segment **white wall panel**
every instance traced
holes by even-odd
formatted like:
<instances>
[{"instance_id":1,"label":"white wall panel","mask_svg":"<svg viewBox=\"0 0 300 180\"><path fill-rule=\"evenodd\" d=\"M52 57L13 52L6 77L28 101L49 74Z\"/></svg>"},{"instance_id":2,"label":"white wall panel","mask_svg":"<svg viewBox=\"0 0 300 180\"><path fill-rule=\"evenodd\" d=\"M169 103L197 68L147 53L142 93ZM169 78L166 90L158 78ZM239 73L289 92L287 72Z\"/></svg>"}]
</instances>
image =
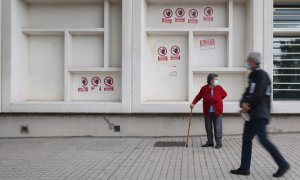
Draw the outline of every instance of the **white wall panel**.
<instances>
[{"instance_id":1,"label":"white wall panel","mask_svg":"<svg viewBox=\"0 0 300 180\"><path fill-rule=\"evenodd\" d=\"M93 35L79 35L73 34L71 39L72 45L72 61L71 66L78 67L87 67L91 68L100 67L104 67L104 41L103 34Z\"/></svg>"},{"instance_id":2,"label":"white wall panel","mask_svg":"<svg viewBox=\"0 0 300 180\"><path fill-rule=\"evenodd\" d=\"M145 101L188 101L188 63L189 59L188 54L188 35L181 35L163 36L159 35L155 36L150 35L148 38L147 47L144 62L143 61L144 71L145 75L143 81L145 81L144 93L145 97ZM172 56L171 49L174 46L178 46L180 49L180 53L178 58L172 60ZM159 56L158 49L161 47L165 47L167 51L165 58L168 60L159 60Z\"/></svg>"},{"instance_id":3,"label":"white wall panel","mask_svg":"<svg viewBox=\"0 0 300 180\"><path fill-rule=\"evenodd\" d=\"M225 67L228 65L227 60L227 36L225 35L195 35L194 38L193 62L193 66L206 67ZM209 46L208 44L206 49L205 46L207 45L201 45L201 42L205 42L206 41L212 41L215 43L211 47L207 47Z\"/></svg>"},{"instance_id":4,"label":"white wall panel","mask_svg":"<svg viewBox=\"0 0 300 180\"><path fill-rule=\"evenodd\" d=\"M246 49L246 44L248 43L246 40L247 29L246 28L247 21L246 20L246 7L245 3L235 3L233 7L233 51L232 49L233 57L233 66L236 67L243 67L246 57L245 51Z\"/></svg>"},{"instance_id":5,"label":"white wall panel","mask_svg":"<svg viewBox=\"0 0 300 180\"><path fill-rule=\"evenodd\" d=\"M0 94L2 94L2 75L1 77L2 71L2 60L3 62L2 55L2 30L3 26L2 21L2 13L3 13L2 9L3 5L1 4L3 3L1 0L0 5L0 43L1 41L0 46ZM0 95L0 112L2 112L2 98Z\"/></svg>"},{"instance_id":6,"label":"white wall panel","mask_svg":"<svg viewBox=\"0 0 300 180\"><path fill-rule=\"evenodd\" d=\"M247 54L252 51L261 51L264 55L263 67L272 74L272 41L272 0L222 0L202 1L190 0L186 1L130 0L61 0L46 0L41 3L37 0L3 0L3 16L2 58L1 86L2 94L2 111L7 112L105 112L173 113L189 112L189 105L201 86L205 84L205 79L208 73L213 72L219 74L223 86L229 93L224 102L224 111L230 113L238 111L238 101L245 87L247 72L243 67ZM82 86L81 77L86 76L90 79L98 75L102 81L107 76L113 76L115 83L115 92L108 92L85 94L78 93L78 86ZM157 48L161 45L166 46L170 54L170 48L177 43L180 47L180 61L170 61L172 55L168 54L168 62L158 62ZM277 101L274 105L274 113L294 112L295 111ZM171 9L173 13L172 23L163 23L165 9ZM189 23L189 12L192 8L198 10L197 23ZM204 11L205 7L213 7L212 21L206 21ZM213 49L209 44L207 49L201 49L201 40L214 39ZM179 22L176 13L177 8L184 8L183 22Z\"/></svg>"},{"instance_id":7,"label":"white wall panel","mask_svg":"<svg viewBox=\"0 0 300 180\"><path fill-rule=\"evenodd\" d=\"M44 27L53 28L59 28L63 27L70 28L100 28L104 26L104 22L103 5L99 4L74 4L70 3L66 4L48 4L50 3L42 4L37 4L33 3L31 4L27 4L28 12L28 23L26 27L46 28Z\"/></svg>"},{"instance_id":8,"label":"white wall panel","mask_svg":"<svg viewBox=\"0 0 300 180\"><path fill-rule=\"evenodd\" d=\"M29 58L28 61L28 86L29 96L27 100L34 100L55 101L59 101L64 99L64 55L63 49L64 45L64 40L63 35L57 36L39 35L41 36L29 36L28 39Z\"/></svg>"},{"instance_id":9,"label":"white wall panel","mask_svg":"<svg viewBox=\"0 0 300 180\"><path fill-rule=\"evenodd\" d=\"M199 3L193 3L195 4L187 3L148 3L147 12L148 16L147 17L147 28L173 28L177 27L184 28L205 28L226 27L228 26L227 15L227 8L226 3L203 3L202 4L200 0ZM163 12L167 9L171 9L173 14L172 17L172 24L166 23L162 23L162 18L164 17ZM189 18L190 20L189 11L192 9L196 9L198 12L198 17L195 19L198 19L198 23L188 23ZM213 8L213 14L212 12L213 21L204 21L205 14L204 16L204 8L209 7ZM176 21L176 10L183 7L184 13L183 19L184 17L185 22Z\"/></svg>"},{"instance_id":10,"label":"white wall panel","mask_svg":"<svg viewBox=\"0 0 300 180\"><path fill-rule=\"evenodd\" d=\"M135 1L134 16L134 25L135 29L134 34L134 70L133 85L134 89L133 94L133 112L171 112L175 113L184 112L189 112L189 105L198 92L200 87L206 84L206 78L207 74L213 72L219 74L223 84L229 93L224 102L224 111L234 113L238 112L238 102L245 88L246 75L247 71L243 68L245 52L248 43L245 38L246 30L245 26L247 17L245 10L249 8L246 1L189 1L173 3L169 1L161 2L149 0L142 1ZM175 80L175 77L167 77L168 72L168 66L166 62L165 66L158 61L157 49L161 46L167 46L168 51L171 44L184 34L188 34L183 42L187 41L187 46L182 48L182 53L186 53L189 61L187 65L186 78ZM188 22L189 17L188 11L193 8L198 11L198 22L194 24ZM212 7L213 11L213 16L212 21L206 21L204 17L204 7ZM185 13L180 22L176 10L183 7ZM166 18L163 13L166 9L170 9L174 14ZM201 112L201 109L197 109L196 112ZM173 85L167 83L174 81ZM183 98L184 93L187 98ZM233 81L236 85L232 86Z\"/></svg>"},{"instance_id":11,"label":"white wall panel","mask_svg":"<svg viewBox=\"0 0 300 180\"><path fill-rule=\"evenodd\" d=\"M73 1L65 0L60 1L52 0L43 1L25 0L5 1L5 23L7 27L4 33L7 38L4 42L6 52L4 59L5 71L4 92L5 98L3 110L7 112L96 112L102 113L111 112L130 112L131 90L131 37L131 22L132 2L127 0L89 0L85 1L77 0ZM80 93L78 89L83 85L81 79L85 75L89 80L89 92ZM101 93L95 91L96 86L92 84L91 79L97 76L101 79ZM107 85L106 77L113 77L113 84Z\"/></svg>"}]
</instances>

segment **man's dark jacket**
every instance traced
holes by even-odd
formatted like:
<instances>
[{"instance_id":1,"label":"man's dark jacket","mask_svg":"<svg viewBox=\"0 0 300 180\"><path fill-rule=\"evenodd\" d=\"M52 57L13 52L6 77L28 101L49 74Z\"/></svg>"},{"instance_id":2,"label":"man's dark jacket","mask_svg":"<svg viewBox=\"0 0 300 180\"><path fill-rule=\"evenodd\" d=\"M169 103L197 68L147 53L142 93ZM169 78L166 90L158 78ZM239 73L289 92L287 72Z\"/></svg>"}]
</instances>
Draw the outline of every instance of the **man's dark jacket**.
<instances>
[{"instance_id":1,"label":"man's dark jacket","mask_svg":"<svg viewBox=\"0 0 300 180\"><path fill-rule=\"evenodd\" d=\"M251 118L251 121L255 121L257 119L265 119L269 120L270 116L271 90L271 82L269 77L267 73L263 70L259 68L257 68L250 73L248 82L248 86L245 91L240 102L241 105L244 102L249 104L250 106L249 114Z\"/></svg>"}]
</instances>

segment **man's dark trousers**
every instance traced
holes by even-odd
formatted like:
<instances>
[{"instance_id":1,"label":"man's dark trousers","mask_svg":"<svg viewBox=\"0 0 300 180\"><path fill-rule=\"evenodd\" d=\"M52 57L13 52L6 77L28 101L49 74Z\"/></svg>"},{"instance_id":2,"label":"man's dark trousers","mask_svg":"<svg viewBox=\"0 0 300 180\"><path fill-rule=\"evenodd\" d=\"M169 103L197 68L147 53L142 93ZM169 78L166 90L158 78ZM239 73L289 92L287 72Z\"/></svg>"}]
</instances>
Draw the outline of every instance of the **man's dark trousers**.
<instances>
[{"instance_id":1,"label":"man's dark trousers","mask_svg":"<svg viewBox=\"0 0 300 180\"><path fill-rule=\"evenodd\" d=\"M288 164L287 162L280 153L277 149L270 141L267 136L266 127L268 120L266 119L252 119L251 121L247 122L245 122L244 129L243 138L242 153L241 164L240 168L247 171L250 170L251 157L252 151L252 141L255 135L258 135L258 138L263 147L268 151L275 161L279 167L283 167L287 165Z\"/></svg>"}]
</instances>

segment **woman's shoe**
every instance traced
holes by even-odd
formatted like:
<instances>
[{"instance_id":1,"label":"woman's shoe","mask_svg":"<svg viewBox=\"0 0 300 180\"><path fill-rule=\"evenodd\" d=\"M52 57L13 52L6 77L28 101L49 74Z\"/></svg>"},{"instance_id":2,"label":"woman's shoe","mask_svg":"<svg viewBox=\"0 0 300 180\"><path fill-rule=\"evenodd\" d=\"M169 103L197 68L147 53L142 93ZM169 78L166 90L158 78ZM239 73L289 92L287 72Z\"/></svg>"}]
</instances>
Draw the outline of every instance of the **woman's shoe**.
<instances>
[{"instance_id":1,"label":"woman's shoe","mask_svg":"<svg viewBox=\"0 0 300 180\"><path fill-rule=\"evenodd\" d=\"M220 149L222 146L222 144L217 144L215 147L215 149Z\"/></svg>"},{"instance_id":2,"label":"woman's shoe","mask_svg":"<svg viewBox=\"0 0 300 180\"><path fill-rule=\"evenodd\" d=\"M211 144L205 143L207 144L202 145L202 147L213 147L214 145L215 144Z\"/></svg>"}]
</instances>

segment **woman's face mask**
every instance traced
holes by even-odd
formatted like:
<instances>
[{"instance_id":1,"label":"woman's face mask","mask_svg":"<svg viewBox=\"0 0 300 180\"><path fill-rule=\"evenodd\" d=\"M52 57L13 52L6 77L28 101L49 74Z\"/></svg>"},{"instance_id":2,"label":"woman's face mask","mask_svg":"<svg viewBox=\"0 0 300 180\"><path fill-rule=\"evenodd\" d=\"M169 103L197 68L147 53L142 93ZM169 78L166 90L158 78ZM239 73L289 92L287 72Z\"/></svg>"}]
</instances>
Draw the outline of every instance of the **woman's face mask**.
<instances>
[{"instance_id":1,"label":"woman's face mask","mask_svg":"<svg viewBox=\"0 0 300 180\"><path fill-rule=\"evenodd\" d=\"M213 83L213 85L214 87L218 85L219 83L219 82L216 78Z\"/></svg>"}]
</instances>

